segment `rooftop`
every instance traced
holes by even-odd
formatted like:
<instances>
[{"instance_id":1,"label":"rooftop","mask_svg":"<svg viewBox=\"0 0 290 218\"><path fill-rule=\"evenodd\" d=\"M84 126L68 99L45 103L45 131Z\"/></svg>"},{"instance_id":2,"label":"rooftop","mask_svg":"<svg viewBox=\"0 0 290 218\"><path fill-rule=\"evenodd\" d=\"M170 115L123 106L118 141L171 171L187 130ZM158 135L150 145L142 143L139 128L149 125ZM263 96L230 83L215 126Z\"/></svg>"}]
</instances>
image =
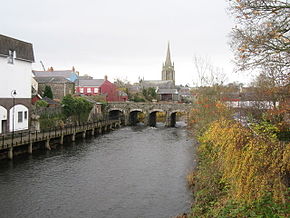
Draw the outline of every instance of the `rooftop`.
<instances>
[{"instance_id":1,"label":"rooftop","mask_svg":"<svg viewBox=\"0 0 290 218\"><path fill-rule=\"evenodd\" d=\"M157 92L157 94L178 94L178 90L176 89L158 89Z\"/></svg>"},{"instance_id":2,"label":"rooftop","mask_svg":"<svg viewBox=\"0 0 290 218\"><path fill-rule=\"evenodd\" d=\"M49 76L51 77L34 77L35 80L39 83L74 83L69 80L63 77L55 77Z\"/></svg>"},{"instance_id":3,"label":"rooftop","mask_svg":"<svg viewBox=\"0 0 290 218\"><path fill-rule=\"evenodd\" d=\"M76 80L76 84L79 86L89 86L96 87L101 86L104 82L106 80L102 79L84 79L86 80L81 79L77 81Z\"/></svg>"},{"instance_id":4,"label":"rooftop","mask_svg":"<svg viewBox=\"0 0 290 218\"><path fill-rule=\"evenodd\" d=\"M70 78L70 76L74 73L76 73L72 70L65 70L49 71L36 71L34 70L32 71L36 78L37 77L59 77Z\"/></svg>"},{"instance_id":5,"label":"rooftop","mask_svg":"<svg viewBox=\"0 0 290 218\"><path fill-rule=\"evenodd\" d=\"M34 62L34 58L33 47L31 43L29 43L16 39L6 36L0 34L0 56L9 56L9 51L15 51L16 55L16 59L23 60L30 62Z\"/></svg>"}]
</instances>

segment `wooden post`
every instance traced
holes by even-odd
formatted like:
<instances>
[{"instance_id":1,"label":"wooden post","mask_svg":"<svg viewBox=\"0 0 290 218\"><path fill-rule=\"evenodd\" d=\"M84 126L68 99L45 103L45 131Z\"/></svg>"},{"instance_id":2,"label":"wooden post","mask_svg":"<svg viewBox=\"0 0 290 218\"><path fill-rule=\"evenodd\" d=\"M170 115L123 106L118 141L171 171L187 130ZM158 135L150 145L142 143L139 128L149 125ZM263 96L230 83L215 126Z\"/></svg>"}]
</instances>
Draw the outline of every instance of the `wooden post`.
<instances>
[{"instance_id":1,"label":"wooden post","mask_svg":"<svg viewBox=\"0 0 290 218\"><path fill-rule=\"evenodd\" d=\"M100 125L99 130L99 134L102 134L102 127Z\"/></svg>"},{"instance_id":2,"label":"wooden post","mask_svg":"<svg viewBox=\"0 0 290 218\"><path fill-rule=\"evenodd\" d=\"M8 151L8 159L13 160L13 147L10 147Z\"/></svg>"},{"instance_id":3,"label":"wooden post","mask_svg":"<svg viewBox=\"0 0 290 218\"><path fill-rule=\"evenodd\" d=\"M64 141L64 135L62 133L60 139L60 144L63 145Z\"/></svg>"},{"instance_id":4,"label":"wooden post","mask_svg":"<svg viewBox=\"0 0 290 218\"><path fill-rule=\"evenodd\" d=\"M86 137L86 132L85 130L82 134L82 138L85 139Z\"/></svg>"},{"instance_id":5,"label":"wooden post","mask_svg":"<svg viewBox=\"0 0 290 218\"><path fill-rule=\"evenodd\" d=\"M95 133L95 129L93 127L91 134L93 137Z\"/></svg>"},{"instance_id":6,"label":"wooden post","mask_svg":"<svg viewBox=\"0 0 290 218\"><path fill-rule=\"evenodd\" d=\"M45 147L47 150L51 150L50 143L49 145L50 139L47 139L45 142Z\"/></svg>"},{"instance_id":7,"label":"wooden post","mask_svg":"<svg viewBox=\"0 0 290 218\"><path fill-rule=\"evenodd\" d=\"M72 135L72 141L74 142L75 141L75 137L76 133L74 132Z\"/></svg>"},{"instance_id":8,"label":"wooden post","mask_svg":"<svg viewBox=\"0 0 290 218\"><path fill-rule=\"evenodd\" d=\"M31 154L32 154L33 148L33 143L31 140L28 146L28 153Z\"/></svg>"}]
</instances>

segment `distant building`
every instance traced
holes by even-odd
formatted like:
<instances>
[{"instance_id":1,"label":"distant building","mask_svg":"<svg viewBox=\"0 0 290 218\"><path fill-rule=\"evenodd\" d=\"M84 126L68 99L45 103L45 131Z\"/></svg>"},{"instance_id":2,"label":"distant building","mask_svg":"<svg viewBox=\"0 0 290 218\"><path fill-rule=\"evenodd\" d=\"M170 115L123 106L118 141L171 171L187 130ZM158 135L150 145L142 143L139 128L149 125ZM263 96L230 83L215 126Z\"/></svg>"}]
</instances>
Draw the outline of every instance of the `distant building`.
<instances>
[{"instance_id":1,"label":"distant building","mask_svg":"<svg viewBox=\"0 0 290 218\"><path fill-rule=\"evenodd\" d=\"M122 93L119 92L116 85L115 84L110 82L107 78L107 76L106 75L104 79L79 79L76 83L76 93L78 93L82 95L88 95L86 96L95 95L101 95L105 96L106 101L126 101L128 100L128 96L126 96Z\"/></svg>"},{"instance_id":2,"label":"distant building","mask_svg":"<svg viewBox=\"0 0 290 218\"><path fill-rule=\"evenodd\" d=\"M4 35L0 35L0 71L1 75L0 86L0 134L2 133L14 131L24 130L29 128L29 122L31 103L31 70L34 59L33 47L31 43L24 42Z\"/></svg>"},{"instance_id":3,"label":"distant building","mask_svg":"<svg viewBox=\"0 0 290 218\"><path fill-rule=\"evenodd\" d=\"M163 62L162 73L162 80L164 81L169 80L173 81L174 86L175 84L175 77L174 62L172 63L171 61L170 46L168 42L168 47L167 51L166 60L164 64Z\"/></svg>"},{"instance_id":4,"label":"distant building","mask_svg":"<svg viewBox=\"0 0 290 218\"><path fill-rule=\"evenodd\" d=\"M179 101L179 97L178 90L176 89L157 89L157 100L160 101Z\"/></svg>"},{"instance_id":5,"label":"distant building","mask_svg":"<svg viewBox=\"0 0 290 218\"><path fill-rule=\"evenodd\" d=\"M140 82L140 86L143 88L147 88L151 87L156 89L159 88L166 89L170 89L175 88L175 86L172 80L144 80Z\"/></svg>"},{"instance_id":6,"label":"distant building","mask_svg":"<svg viewBox=\"0 0 290 218\"><path fill-rule=\"evenodd\" d=\"M157 95L157 100L162 101L179 101L178 90L175 86L175 75L174 64L171 60L170 46L168 42L168 44L167 53L165 62L164 62L162 67L161 78L163 80L142 80L140 83L141 89L148 88L150 87L155 88Z\"/></svg>"},{"instance_id":7,"label":"distant building","mask_svg":"<svg viewBox=\"0 0 290 218\"><path fill-rule=\"evenodd\" d=\"M75 82L78 78L78 72L74 70L76 69L73 66L71 70L54 70L53 67L51 67L46 71L38 71L34 70L32 71L35 77L62 77L72 82Z\"/></svg>"},{"instance_id":8,"label":"distant building","mask_svg":"<svg viewBox=\"0 0 290 218\"><path fill-rule=\"evenodd\" d=\"M50 86L53 94L53 98L56 100L62 100L63 97L69 94L74 94L75 88L75 83L74 83L67 79L62 77L34 77L38 84L38 93L42 96L43 96L45 88L45 86Z\"/></svg>"},{"instance_id":9,"label":"distant building","mask_svg":"<svg viewBox=\"0 0 290 218\"><path fill-rule=\"evenodd\" d=\"M195 100L195 97L192 92L190 87L186 87L180 86L178 90L179 94L180 101L183 102L191 102Z\"/></svg>"},{"instance_id":10,"label":"distant building","mask_svg":"<svg viewBox=\"0 0 290 218\"><path fill-rule=\"evenodd\" d=\"M87 95L97 95L101 93L101 86L104 82L104 79L79 79L76 83L76 85L75 92L80 94Z\"/></svg>"}]
</instances>

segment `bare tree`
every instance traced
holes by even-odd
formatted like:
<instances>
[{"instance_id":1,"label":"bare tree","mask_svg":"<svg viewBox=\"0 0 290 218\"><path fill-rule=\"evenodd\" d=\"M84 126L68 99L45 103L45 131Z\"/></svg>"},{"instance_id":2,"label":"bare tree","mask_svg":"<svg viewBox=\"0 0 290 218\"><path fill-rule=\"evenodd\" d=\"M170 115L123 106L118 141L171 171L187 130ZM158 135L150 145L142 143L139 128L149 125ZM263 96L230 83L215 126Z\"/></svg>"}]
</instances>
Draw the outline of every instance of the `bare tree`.
<instances>
[{"instance_id":1,"label":"bare tree","mask_svg":"<svg viewBox=\"0 0 290 218\"><path fill-rule=\"evenodd\" d=\"M235 52L235 60L239 71L240 70L246 70L258 67L263 69L263 70L271 68L279 68L281 74L287 75L290 67L290 5L288 0L229 0L230 6L230 12L235 16L237 23L231 34L232 40L231 45Z\"/></svg>"},{"instance_id":2,"label":"bare tree","mask_svg":"<svg viewBox=\"0 0 290 218\"><path fill-rule=\"evenodd\" d=\"M220 84L219 85L224 83L226 79L226 76L222 68L216 67L213 66L210 61L209 58L206 57L206 58L195 56L194 59L195 73L196 71L198 79L197 84L197 86L212 86L216 84Z\"/></svg>"}]
</instances>

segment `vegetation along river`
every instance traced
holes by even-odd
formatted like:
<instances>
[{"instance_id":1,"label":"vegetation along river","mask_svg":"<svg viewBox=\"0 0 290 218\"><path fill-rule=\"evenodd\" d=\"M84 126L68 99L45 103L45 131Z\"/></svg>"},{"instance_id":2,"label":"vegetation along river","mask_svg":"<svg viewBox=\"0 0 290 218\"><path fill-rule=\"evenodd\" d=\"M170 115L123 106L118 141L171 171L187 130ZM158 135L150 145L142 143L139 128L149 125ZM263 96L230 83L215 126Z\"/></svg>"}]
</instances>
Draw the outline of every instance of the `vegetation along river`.
<instances>
[{"instance_id":1,"label":"vegetation along river","mask_svg":"<svg viewBox=\"0 0 290 218\"><path fill-rule=\"evenodd\" d=\"M0 217L118 217L128 218L133 217L171 217L189 210L192 196L186 185L186 175L193 167L194 162L192 141L187 134L186 128L180 122L178 128L166 128L160 125L156 128L140 126L132 127L125 127L101 136L91 138L68 145L68 144L50 151L39 151L30 156L17 157L12 161L0 161Z\"/></svg>"}]
</instances>

